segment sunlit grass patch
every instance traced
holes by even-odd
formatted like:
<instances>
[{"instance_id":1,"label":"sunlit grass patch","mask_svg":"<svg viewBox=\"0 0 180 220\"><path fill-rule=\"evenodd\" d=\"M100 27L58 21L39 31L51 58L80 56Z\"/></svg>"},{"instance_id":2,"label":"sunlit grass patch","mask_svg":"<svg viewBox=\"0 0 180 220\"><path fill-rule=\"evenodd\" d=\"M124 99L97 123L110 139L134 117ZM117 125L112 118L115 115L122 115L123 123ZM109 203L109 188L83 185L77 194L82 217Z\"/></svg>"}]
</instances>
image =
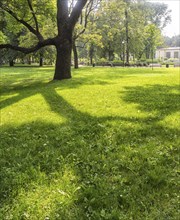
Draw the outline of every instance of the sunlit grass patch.
<instances>
[{"instance_id":1,"label":"sunlit grass patch","mask_svg":"<svg viewBox=\"0 0 180 220\"><path fill-rule=\"evenodd\" d=\"M73 76L72 80L66 80L53 82L53 68L1 68L1 110L0 187L0 219L56 219L60 220L75 219L125 219L178 219L178 182L179 112L179 70L174 68L158 68L153 70L146 68L82 68L73 71Z\"/></svg>"},{"instance_id":2,"label":"sunlit grass patch","mask_svg":"<svg viewBox=\"0 0 180 220\"><path fill-rule=\"evenodd\" d=\"M1 123L4 124L13 124L17 125L22 124L26 122L30 122L38 120L47 121L57 123L62 123L66 121L66 119L54 113L44 99L44 97L40 94L28 94L31 96L23 99L21 99L20 95L15 95L11 96L12 99L17 100L14 104L10 105L7 105L5 113L3 110L1 113ZM8 99L7 101L6 98L2 104L7 103L8 103Z\"/></svg>"},{"instance_id":3,"label":"sunlit grass patch","mask_svg":"<svg viewBox=\"0 0 180 220\"><path fill-rule=\"evenodd\" d=\"M172 128L177 127L177 129L180 129L180 113L178 112L177 112L172 114L170 115L169 115L166 117L161 121L159 123L165 127L170 128L174 129Z\"/></svg>"},{"instance_id":4,"label":"sunlit grass patch","mask_svg":"<svg viewBox=\"0 0 180 220\"><path fill-rule=\"evenodd\" d=\"M60 173L56 172L52 174L52 181L45 173L39 172L37 173L38 177L38 181L30 184L30 187L24 188L23 187L18 190L18 195L13 199L11 207L7 203L5 208L6 212L4 217L2 218L6 219L47 219L51 218L56 219L61 218L61 216L65 215L69 218L71 218L73 211L74 207L74 203L78 198L78 191L81 187L77 185L76 177L71 170L67 170L65 169L64 173Z\"/></svg>"}]
</instances>

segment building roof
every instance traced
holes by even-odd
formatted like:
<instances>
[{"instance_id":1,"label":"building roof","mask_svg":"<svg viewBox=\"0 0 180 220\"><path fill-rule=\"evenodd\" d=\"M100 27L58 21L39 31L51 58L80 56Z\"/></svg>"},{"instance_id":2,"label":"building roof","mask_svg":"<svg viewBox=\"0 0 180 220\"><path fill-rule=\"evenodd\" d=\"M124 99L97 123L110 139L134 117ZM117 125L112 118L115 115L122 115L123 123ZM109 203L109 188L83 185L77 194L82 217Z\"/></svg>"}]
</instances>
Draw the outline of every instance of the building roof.
<instances>
[{"instance_id":1,"label":"building roof","mask_svg":"<svg viewBox=\"0 0 180 220\"><path fill-rule=\"evenodd\" d=\"M160 48L156 50L180 50L180 47L169 47L165 48Z\"/></svg>"}]
</instances>

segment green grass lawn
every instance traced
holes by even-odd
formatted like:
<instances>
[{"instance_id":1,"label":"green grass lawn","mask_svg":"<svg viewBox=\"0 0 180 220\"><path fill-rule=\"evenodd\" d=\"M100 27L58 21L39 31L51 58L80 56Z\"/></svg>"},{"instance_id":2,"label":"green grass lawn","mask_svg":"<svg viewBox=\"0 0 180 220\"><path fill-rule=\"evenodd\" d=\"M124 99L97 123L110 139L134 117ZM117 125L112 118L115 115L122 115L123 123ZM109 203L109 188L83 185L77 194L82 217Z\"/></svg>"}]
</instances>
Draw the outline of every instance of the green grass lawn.
<instances>
[{"instance_id":1,"label":"green grass lawn","mask_svg":"<svg viewBox=\"0 0 180 220\"><path fill-rule=\"evenodd\" d=\"M0 159L0 219L13 220L95 220L174 220L179 219L178 210L178 169L179 103L179 68L157 68L153 70L146 68L82 68L78 70L73 70L73 76L72 80L52 81L54 69L50 67L38 68L11 68L5 67L0 69L1 75L1 136Z\"/></svg>"}]
</instances>

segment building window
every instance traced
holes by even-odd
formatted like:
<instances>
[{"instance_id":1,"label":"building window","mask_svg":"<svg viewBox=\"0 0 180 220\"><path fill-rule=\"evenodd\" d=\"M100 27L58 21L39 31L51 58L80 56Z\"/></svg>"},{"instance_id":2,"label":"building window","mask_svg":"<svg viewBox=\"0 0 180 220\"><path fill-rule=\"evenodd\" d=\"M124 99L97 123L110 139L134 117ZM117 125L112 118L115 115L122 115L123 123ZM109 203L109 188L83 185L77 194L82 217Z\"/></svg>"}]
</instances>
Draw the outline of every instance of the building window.
<instances>
[{"instance_id":1,"label":"building window","mask_svg":"<svg viewBox=\"0 0 180 220\"><path fill-rule=\"evenodd\" d=\"M166 58L171 58L171 53L170 52L166 52Z\"/></svg>"},{"instance_id":2,"label":"building window","mask_svg":"<svg viewBox=\"0 0 180 220\"><path fill-rule=\"evenodd\" d=\"M177 50L175 53L174 51L174 58L179 58L179 55Z\"/></svg>"}]
</instances>

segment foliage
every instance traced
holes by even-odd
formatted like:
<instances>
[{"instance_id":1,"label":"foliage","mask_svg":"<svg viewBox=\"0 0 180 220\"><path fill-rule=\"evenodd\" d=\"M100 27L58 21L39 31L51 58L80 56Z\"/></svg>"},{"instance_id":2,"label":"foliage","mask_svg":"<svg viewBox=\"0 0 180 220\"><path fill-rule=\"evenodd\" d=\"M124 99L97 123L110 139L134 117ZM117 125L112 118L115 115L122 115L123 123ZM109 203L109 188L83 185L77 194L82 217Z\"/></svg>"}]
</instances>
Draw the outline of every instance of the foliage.
<instances>
[{"instance_id":1,"label":"foliage","mask_svg":"<svg viewBox=\"0 0 180 220\"><path fill-rule=\"evenodd\" d=\"M99 34L100 32L101 38L95 42L101 42L102 45L100 47L93 43L94 57L97 61L98 58L104 58L109 61L113 61L117 57L124 61L128 48L131 58L139 60L144 57L148 58L151 57L151 52L150 43L152 46L152 38L151 43L147 32L150 27L154 27L154 32L156 40L154 41L153 48L154 49L161 44L161 31L162 27L166 26L170 18L169 13L167 6L163 4L149 3L145 1L128 1L114 0L110 1L103 1L100 8L92 14L95 18L94 32ZM128 41L127 43L126 28L126 21L128 24ZM87 46L88 49L93 47L90 42ZM125 11L127 11L127 21L126 20ZM87 33L87 37L90 37L89 33Z\"/></svg>"},{"instance_id":2,"label":"foliage","mask_svg":"<svg viewBox=\"0 0 180 220\"><path fill-rule=\"evenodd\" d=\"M77 219L81 220L88 219L120 219L124 220L135 219L140 220L145 219L149 220L154 219L178 219L178 168L179 125L178 121L179 115L179 70L175 68L164 69L158 68L153 70L146 68L83 68L73 72L74 77L71 81L49 82L53 75L53 68L6 68L0 68L1 74L1 111L0 186L0 219L31 219L35 220L54 219L62 220L69 219Z\"/></svg>"},{"instance_id":3,"label":"foliage","mask_svg":"<svg viewBox=\"0 0 180 220\"><path fill-rule=\"evenodd\" d=\"M72 49L74 46L73 32L80 16L82 16L82 11L85 6L91 5L100 0L87 0L71 1L57 0L49 1L45 0L41 1L37 0L21 0L17 2L15 1L12 2L8 0L6 1L2 0L0 3L0 18L1 20L2 14L6 13L14 19L21 26L26 30L27 30L37 39L37 43L29 47L22 47L19 42L15 45L10 42L5 44L0 44L0 49L11 49L22 52L26 54L38 51L46 46L56 46L56 64L55 69L54 80L58 80L67 79L71 78L71 59ZM46 26L51 26L50 24L55 25L57 33L54 34L54 28L51 28L46 32L42 29ZM30 40L29 45L31 45L31 36L26 38L26 40ZM42 63L42 50L41 52L40 61L40 66ZM46 38L43 32L48 33L48 38ZM25 34L22 30L20 34ZM21 43L25 43L23 38ZM16 39L18 41L17 36Z\"/></svg>"},{"instance_id":4,"label":"foliage","mask_svg":"<svg viewBox=\"0 0 180 220\"><path fill-rule=\"evenodd\" d=\"M5 39L3 43L9 43L14 45L18 45L22 47L31 47L36 44L37 44L38 41L36 37L33 33L28 31L23 25L16 21L13 17L6 13L2 13L1 19L3 22L3 36L4 34L6 41ZM33 1L34 10L35 10L39 25L39 28L42 34L45 38L52 37L54 37L57 32L57 29L55 21L56 21L55 16L56 14L55 9L56 5L54 0L50 4L46 1ZM31 14L28 7L27 8L27 3L24 1L18 1L17 5L13 2L7 1L6 3L11 9L15 9L18 6L24 9L23 13L23 19L31 21L30 23L34 28L35 26L36 25L32 22ZM11 60L13 60L17 58L22 58L22 56L25 61L27 57L31 57L33 56L36 60L37 56L39 60L39 52L36 54L34 53L30 55L26 56L22 54L15 51L7 50L2 57L2 58L5 62L10 59ZM49 61L49 57L53 57L53 61L55 58L56 53L53 51L53 53L49 54L52 50L51 48L45 48L47 49L43 49L40 51L45 51L44 54L44 58ZM17 14L20 18L22 15L17 9ZM45 9L43 9L44 5L45 3Z\"/></svg>"},{"instance_id":5,"label":"foliage","mask_svg":"<svg viewBox=\"0 0 180 220\"><path fill-rule=\"evenodd\" d=\"M178 36L169 37L165 36L164 39L164 46L167 47L180 47L180 35L176 35Z\"/></svg>"},{"instance_id":6,"label":"foliage","mask_svg":"<svg viewBox=\"0 0 180 220\"><path fill-rule=\"evenodd\" d=\"M145 27L145 31L146 47L146 51L147 49L150 55L149 58L153 58L154 56L155 51L157 47L163 44L163 38L162 38L160 30L155 26L157 25L151 24L150 24Z\"/></svg>"},{"instance_id":7,"label":"foliage","mask_svg":"<svg viewBox=\"0 0 180 220\"><path fill-rule=\"evenodd\" d=\"M156 2L156 3L149 2L145 3L147 4L146 13L148 9L148 11L147 15L149 19L151 22L151 23L155 24L158 28L162 30L171 20L171 18L170 14L171 10L168 9L168 5L164 3L160 3Z\"/></svg>"},{"instance_id":8,"label":"foliage","mask_svg":"<svg viewBox=\"0 0 180 220\"><path fill-rule=\"evenodd\" d=\"M6 42L6 38L7 38L1 30L0 33L0 43L5 43Z\"/></svg>"},{"instance_id":9,"label":"foliage","mask_svg":"<svg viewBox=\"0 0 180 220\"><path fill-rule=\"evenodd\" d=\"M167 25L170 20L170 12L166 4L158 3L152 3L145 0L136 1L126 0L108 0L104 1L98 0L88 0L87 3L82 11L73 33L73 37L72 39L75 56L74 57L77 62L78 53L80 58L84 58L89 59L91 63L102 58L112 62L112 61L117 58L125 61L126 54L131 54L131 60L149 58L152 56L152 51L154 51L156 47L160 45L162 29ZM57 9L56 1L38 0L31 1L36 18L38 22L38 30L45 39L50 38L54 39L58 31L57 25L58 26L56 13ZM32 32L28 32L29 30L8 14L6 10L1 10L0 13L0 23L3 19L3 38L0 34L0 39L12 44L11 39L16 39L15 45L32 47L34 45L38 43L37 35ZM22 0L18 1L2 0L2 9L6 6L13 11L15 11L17 17L26 21L30 24L32 28L37 29L35 20L32 12L29 8L27 2L29 1ZM43 49L45 58L50 63L51 52L53 51L53 60L55 59L56 51L52 49ZM69 16L72 11L77 1L69 0ZM152 38L148 29L151 29L154 34L154 41ZM128 26L128 37L126 31L126 26ZM55 40L48 44L55 44ZM40 55L35 53L35 58ZM127 17L126 19L125 13L127 11ZM8 52L10 56L12 52ZM11 36L8 35L9 32ZM17 56L12 56L14 58Z\"/></svg>"}]
</instances>

